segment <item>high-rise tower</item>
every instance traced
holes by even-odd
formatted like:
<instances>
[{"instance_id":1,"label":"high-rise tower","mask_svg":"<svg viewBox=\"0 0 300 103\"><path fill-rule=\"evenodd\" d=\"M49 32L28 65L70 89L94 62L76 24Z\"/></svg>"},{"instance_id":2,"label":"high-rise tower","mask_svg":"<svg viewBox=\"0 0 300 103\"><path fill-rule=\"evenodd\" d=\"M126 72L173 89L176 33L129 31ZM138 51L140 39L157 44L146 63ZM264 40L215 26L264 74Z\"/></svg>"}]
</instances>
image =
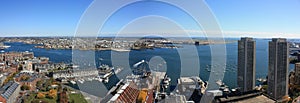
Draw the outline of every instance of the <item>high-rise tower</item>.
<instances>
[{"instance_id":1,"label":"high-rise tower","mask_svg":"<svg viewBox=\"0 0 300 103\"><path fill-rule=\"evenodd\" d=\"M286 39L280 38L273 38L272 41L269 42L269 54L268 73L268 88L267 92L270 97L277 100L282 99L284 98L281 98L288 95L288 75L289 57L289 45Z\"/></svg>"},{"instance_id":2,"label":"high-rise tower","mask_svg":"<svg viewBox=\"0 0 300 103\"><path fill-rule=\"evenodd\" d=\"M255 86L255 78L256 54L256 44L253 38L240 38L242 39L238 41L238 78L237 82L239 87L240 87L241 91L245 92L253 90Z\"/></svg>"}]
</instances>

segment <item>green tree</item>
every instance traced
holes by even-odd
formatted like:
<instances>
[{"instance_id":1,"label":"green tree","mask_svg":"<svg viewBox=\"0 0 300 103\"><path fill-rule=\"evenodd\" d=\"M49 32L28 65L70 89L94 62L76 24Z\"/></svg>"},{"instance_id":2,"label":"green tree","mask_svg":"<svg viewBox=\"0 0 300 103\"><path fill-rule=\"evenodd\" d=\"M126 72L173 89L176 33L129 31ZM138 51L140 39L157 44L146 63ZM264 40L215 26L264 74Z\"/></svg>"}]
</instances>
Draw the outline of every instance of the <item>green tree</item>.
<instances>
[{"instance_id":1,"label":"green tree","mask_svg":"<svg viewBox=\"0 0 300 103\"><path fill-rule=\"evenodd\" d=\"M30 86L26 85L22 85L21 88L21 90L25 91L23 90L29 90L30 88Z\"/></svg>"}]
</instances>

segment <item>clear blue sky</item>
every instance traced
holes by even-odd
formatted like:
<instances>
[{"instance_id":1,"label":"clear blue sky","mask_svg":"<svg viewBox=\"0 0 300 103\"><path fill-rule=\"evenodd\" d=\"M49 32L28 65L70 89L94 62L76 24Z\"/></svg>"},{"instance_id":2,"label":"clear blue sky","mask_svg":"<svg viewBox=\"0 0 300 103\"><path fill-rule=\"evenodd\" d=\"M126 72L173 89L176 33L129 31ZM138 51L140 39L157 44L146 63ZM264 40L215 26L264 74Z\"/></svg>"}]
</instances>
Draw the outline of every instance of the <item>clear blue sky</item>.
<instances>
[{"instance_id":1,"label":"clear blue sky","mask_svg":"<svg viewBox=\"0 0 300 103\"><path fill-rule=\"evenodd\" d=\"M216 17L225 36L230 36L237 37L242 36L265 37L300 37L300 0L206 0L206 2ZM0 0L0 36L73 36L81 16L87 8L93 1L91 0ZM138 17L150 15L158 15L167 17L179 23L188 31L201 31L193 21L191 17L185 14L180 9L168 5L151 2L145 2L139 4L126 7L114 14L107 22L103 29L104 32L116 32L130 21ZM142 25L136 24L137 29ZM168 25L160 25L162 28ZM147 21L146 21L141 24L147 24ZM151 27L151 25L143 27ZM166 28L171 30L173 28ZM191 0L186 2L192 2Z\"/></svg>"}]
</instances>

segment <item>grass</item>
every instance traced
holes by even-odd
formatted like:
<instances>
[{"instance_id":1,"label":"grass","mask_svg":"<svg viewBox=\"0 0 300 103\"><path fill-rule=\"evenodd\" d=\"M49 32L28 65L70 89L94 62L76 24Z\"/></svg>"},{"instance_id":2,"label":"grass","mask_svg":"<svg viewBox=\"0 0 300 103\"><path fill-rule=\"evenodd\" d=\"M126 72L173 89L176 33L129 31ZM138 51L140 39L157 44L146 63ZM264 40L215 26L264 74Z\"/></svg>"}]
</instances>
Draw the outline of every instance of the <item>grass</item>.
<instances>
[{"instance_id":1,"label":"grass","mask_svg":"<svg viewBox=\"0 0 300 103\"><path fill-rule=\"evenodd\" d=\"M27 98L26 96L25 103L31 103L31 100L32 102L35 98L36 94L30 94Z\"/></svg>"},{"instance_id":2,"label":"grass","mask_svg":"<svg viewBox=\"0 0 300 103\"><path fill-rule=\"evenodd\" d=\"M48 103L56 103L56 99L48 99L50 98L39 99L35 98L37 94L33 93L35 94L32 94L26 98L24 103L32 103L34 101L42 101Z\"/></svg>"},{"instance_id":3,"label":"grass","mask_svg":"<svg viewBox=\"0 0 300 103\"><path fill-rule=\"evenodd\" d=\"M42 99L34 99L34 101L43 101L49 103L56 103L56 99L51 99L46 98Z\"/></svg>"},{"instance_id":4,"label":"grass","mask_svg":"<svg viewBox=\"0 0 300 103\"><path fill-rule=\"evenodd\" d=\"M77 94L79 93L75 94L69 94L69 101L72 103L88 103L85 99L83 95L81 94Z\"/></svg>"}]
</instances>

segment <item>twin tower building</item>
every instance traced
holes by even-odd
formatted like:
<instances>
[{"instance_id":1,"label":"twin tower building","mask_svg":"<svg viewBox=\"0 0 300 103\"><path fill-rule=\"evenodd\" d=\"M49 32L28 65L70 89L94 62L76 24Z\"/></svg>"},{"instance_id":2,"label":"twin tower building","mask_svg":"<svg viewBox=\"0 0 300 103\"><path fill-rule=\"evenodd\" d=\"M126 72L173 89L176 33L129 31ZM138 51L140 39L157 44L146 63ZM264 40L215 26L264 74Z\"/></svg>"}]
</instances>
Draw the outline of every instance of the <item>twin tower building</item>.
<instances>
[{"instance_id":1,"label":"twin tower building","mask_svg":"<svg viewBox=\"0 0 300 103\"><path fill-rule=\"evenodd\" d=\"M274 38L269 42L268 63L268 76L267 83L268 87L267 92L268 96L273 99L278 100L282 99L283 97L288 95L288 82L289 50L289 44L286 39L280 38ZM256 64L256 43L254 39L252 38L245 37L238 41L238 75L237 82L239 87L242 92L252 91L255 87L255 83L256 79L255 80ZM262 69L266 69L264 68L259 68Z\"/></svg>"}]
</instances>

